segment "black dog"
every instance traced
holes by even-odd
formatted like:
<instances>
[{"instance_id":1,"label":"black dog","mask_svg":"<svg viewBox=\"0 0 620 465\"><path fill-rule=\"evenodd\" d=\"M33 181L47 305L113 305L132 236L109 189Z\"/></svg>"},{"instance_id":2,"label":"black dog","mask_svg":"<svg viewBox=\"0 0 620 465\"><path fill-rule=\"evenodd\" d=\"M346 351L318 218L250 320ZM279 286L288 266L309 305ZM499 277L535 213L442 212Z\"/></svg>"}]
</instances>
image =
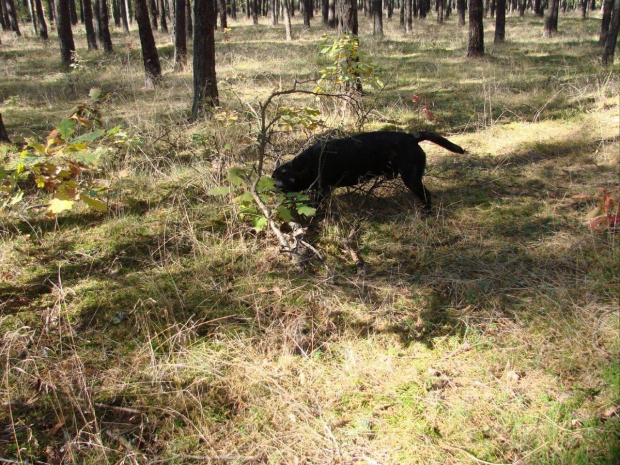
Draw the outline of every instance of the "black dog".
<instances>
[{"instance_id":1,"label":"black dog","mask_svg":"<svg viewBox=\"0 0 620 465\"><path fill-rule=\"evenodd\" d=\"M302 152L292 160L277 167L272 175L276 187L287 192L297 192L309 189L317 190L322 196L328 195L331 190L336 187L352 186L381 175L391 180L399 174L408 188L423 202L425 212L431 211L431 195L422 182L426 161L426 154L417 143L424 141L430 141L450 151L463 154L464 150L459 146L434 133L424 131L411 134L391 131L378 131L359 134L351 137L318 142Z\"/></svg>"}]
</instances>

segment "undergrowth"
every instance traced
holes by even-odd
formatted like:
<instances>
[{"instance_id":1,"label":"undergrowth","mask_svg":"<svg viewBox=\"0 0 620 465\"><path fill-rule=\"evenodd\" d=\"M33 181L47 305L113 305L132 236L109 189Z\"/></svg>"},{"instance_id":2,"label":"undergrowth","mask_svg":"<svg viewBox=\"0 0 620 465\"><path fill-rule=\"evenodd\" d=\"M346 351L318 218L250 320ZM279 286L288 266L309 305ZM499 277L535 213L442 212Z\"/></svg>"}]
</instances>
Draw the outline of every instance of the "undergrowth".
<instances>
[{"instance_id":1,"label":"undergrowth","mask_svg":"<svg viewBox=\"0 0 620 465\"><path fill-rule=\"evenodd\" d=\"M326 260L309 264L303 272L280 252L275 238L244 223L226 199L208 195L223 184L230 167L251 165L257 155L256 120L249 108L286 84L316 76L325 63L318 52L324 30L316 26L284 44L282 29L238 23L216 38L221 107L212 118L188 124L192 72L173 73L169 36L157 36L165 77L157 90L144 90L137 37L116 35L117 51L113 56L87 52L79 36L80 69L70 74L61 73L54 54L31 38L2 37L1 59L7 65L0 87L0 111L13 141L47 134L96 86L111 95L101 118L105 127L123 126L141 144L107 159L102 168L109 186L106 213L76 208L55 218L46 218L34 197L0 213L0 460L27 463L276 463L297 464L412 463L614 464L620 459L620 406L618 237L613 228L589 229L586 219L602 190L618 186L618 74L598 66L596 40L600 20L560 16L560 32L553 40L542 40L542 19L509 17L505 46L488 45L486 59L466 59L466 29L459 29L452 18L443 26L417 20L412 36L404 37L396 19L385 22L385 38L361 37L361 48L372 58L386 87L380 91L370 89L354 112L298 95L287 106L319 106L325 128L279 130L267 148L267 170L333 129L348 134L361 119L364 129L435 130L467 149L466 155L453 155L429 145L426 184L436 200L435 213L426 219L400 181L383 184L369 196L356 189L338 191L314 220L309 236ZM368 264L362 276L342 245L355 227L355 248Z\"/></svg>"}]
</instances>

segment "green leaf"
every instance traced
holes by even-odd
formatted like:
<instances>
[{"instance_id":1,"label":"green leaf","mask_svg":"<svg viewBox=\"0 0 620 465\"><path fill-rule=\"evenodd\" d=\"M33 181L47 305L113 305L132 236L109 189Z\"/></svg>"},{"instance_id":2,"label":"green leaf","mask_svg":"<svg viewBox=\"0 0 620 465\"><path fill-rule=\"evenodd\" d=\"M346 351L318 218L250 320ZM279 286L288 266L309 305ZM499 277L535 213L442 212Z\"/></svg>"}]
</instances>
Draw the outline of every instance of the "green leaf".
<instances>
[{"instance_id":1,"label":"green leaf","mask_svg":"<svg viewBox=\"0 0 620 465\"><path fill-rule=\"evenodd\" d=\"M253 203L254 201L252 194L249 192L244 192L243 194L239 196L234 198L233 201L234 203L238 203L243 205L247 205Z\"/></svg>"},{"instance_id":2,"label":"green leaf","mask_svg":"<svg viewBox=\"0 0 620 465\"><path fill-rule=\"evenodd\" d=\"M57 125L57 129L62 138L66 141L69 139L74 132L74 129L77 122L73 119L69 119L65 118Z\"/></svg>"},{"instance_id":3,"label":"green leaf","mask_svg":"<svg viewBox=\"0 0 620 465\"><path fill-rule=\"evenodd\" d=\"M269 177L262 177L257 184L257 191L263 193L261 192L266 192L271 190L274 189L275 185L275 181L273 178Z\"/></svg>"},{"instance_id":4,"label":"green leaf","mask_svg":"<svg viewBox=\"0 0 620 465\"><path fill-rule=\"evenodd\" d=\"M71 144L74 144L82 142L92 142L100 138L106 134L106 131L101 129L97 129L97 130L84 134L76 138L71 140Z\"/></svg>"},{"instance_id":5,"label":"green leaf","mask_svg":"<svg viewBox=\"0 0 620 465\"><path fill-rule=\"evenodd\" d=\"M60 213L66 210L71 210L75 202L70 200L62 200L57 198L53 198L50 202L48 207L48 211L54 214Z\"/></svg>"},{"instance_id":6,"label":"green leaf","mask_svg":"<svg viewBox=\"0 0 620 465\"><path fill-rule=\"evenodd\" d=\"M232 189L228 186L224 186L220 187L211 189L207 192L209 194L207 195L220 196L226 196L230 194L231 190Z\"/></svg>"},{"instance_id":7,"label":"green leaf","mask_svg":"<svg viewBox=\"0 0 620 465\"><path fill-rule=\"evenodd\" d=\"M255 217L253 221L253 225L254 229L258 232L264 230L268 223L267 219L265 217L261 216L259 217Z\"/></svg>"},{"instance_id":8,"label":"green leaf","mask_svg":"<svg viewBox=\"0 0 620 465\"><path fill-rule=\"evenodd\" d=\"M236 186L239 186L245 183L245 181L243 177L246 173L246 171L242 168L237 168L231 168L229 171L229 179L232 184Z\"/></svg>"},{"instance_id":9,"label":"green leaf","mask_svg":"<svg viewBox=\"0 0 620 465\"><path fill-rule=\"evenodd\" d=\"M80 194L80 199L86 203L90 208L95 210L97 211L104 212L108 209L107 208L106 204L100 200L89 196L84 194Z\"/></svg>"},{"instance_id":10,"label":"green leaf","mask_svg":"<svg viewBox=\"0 0 620 465\"><path fill-rule=\"evenodd\" d=\"M279 217L284 221L293 221L293 216L290 210L286 206L282 205L277 208L276 212Z\"/></svg>"},{"instance_id":11,"label":"green leaf","mask_svg":"<svg viewBox=\"0 0 620 465\"><path fill-rule=\"evenodd\" d=\"M307 217L315 215L317 209L306 205L299 205L297 208L297 212L302 215L309 216Z\"/></svg>"},{"instance_id":12,"label":"green leaf","mask_svg":"<svg viewBox=\"0 0 620 465\"><path fill-rule=\"evenodd\" d=\"M89 97L92 101L96 101L100 99L102 95L102 92L100 88L94 87L95 88L91 88L89 92Z\"/></svg>"}]
</instances>

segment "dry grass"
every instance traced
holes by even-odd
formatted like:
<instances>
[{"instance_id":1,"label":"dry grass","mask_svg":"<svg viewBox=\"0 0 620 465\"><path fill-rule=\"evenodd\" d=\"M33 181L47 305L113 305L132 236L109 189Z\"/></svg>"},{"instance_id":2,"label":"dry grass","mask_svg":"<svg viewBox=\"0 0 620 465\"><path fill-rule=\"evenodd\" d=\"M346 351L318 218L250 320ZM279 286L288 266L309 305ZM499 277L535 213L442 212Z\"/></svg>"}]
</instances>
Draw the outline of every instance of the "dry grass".
<instances>
[{"instance_id":1,"label":"dry grass","mask_svg":"<svg viewBox=\"0 0 620 465\"><path fill-rule=\"evenodd\" d=\"M362 105L369 112L365 128L436 129L467 149L465 157L426 145L430 163L427 182L437 204L436 216L424 220L399 181L382 187L359 209L364 194L354 191L335 196L311 237L326 257L326 267L310 265L303 274L279 253L273 237L253 234L227 205L206 193L221 182L228 166L250 162L255 154L255 122L248 108L279 86L315 75L324 62L316 52L324 30L303 31L296 22L296 42L283 43L284 30L235 22L226 37L218 33L218 73L224 111L237 117L234 123L209 120L188 124L192 72L172 73L170 38L158 35L165 82L155 90L144 90L137 38L115 34L116 55L110 57L80 49L81 67L67 76L56 65L57 45L2 34L0 110L14 140L47 133L95 85L113 94L105 115L108 124L121 123L143 141L140 148L107 161L113 208L103 217L78 211L54 221L20 210L0 213L0 459L22 463L152 463L413 464L501 463L520 464L614 464L620 457L618 240L614 232L591 232L581 224L594 201L578 197L618 184L618 75L598 67L594 42L600 20L560 16L560 35L543 42L541 20L510 18L506 45L487 47L489 57L473 62L465 58L466 28L416 21L413 37L404 37L395 21L387 22L384 39L363 36L362 43L389 83L382 93L369 92ZM301 130L277 135L269 158L292 155L314 135ZM359 218L357 245L369 268L361 277L343 249L343 240ZM417 93L435 115L429 120L411 99ZM323 105L325 120L340 121L334 107ZM299 98L298 104L315 105L315 101ZM357 122L345 119L345 132Z\"/></svg>"}]
</instances>

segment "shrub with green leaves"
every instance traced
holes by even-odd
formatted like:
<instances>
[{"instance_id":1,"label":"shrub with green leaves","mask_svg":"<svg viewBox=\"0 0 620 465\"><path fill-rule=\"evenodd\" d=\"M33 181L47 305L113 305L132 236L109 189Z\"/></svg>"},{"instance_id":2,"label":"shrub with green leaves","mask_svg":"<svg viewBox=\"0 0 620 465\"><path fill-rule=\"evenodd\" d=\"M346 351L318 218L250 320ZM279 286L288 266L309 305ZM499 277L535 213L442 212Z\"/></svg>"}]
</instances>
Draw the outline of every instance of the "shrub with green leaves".
<instances>
[{"instance_id":1,"label":"shrub with green leaves","mask_svg":"<svg viewBox=\"0 0 620 465\"><path fill-rule=\"evenodd\" d=\"M252 193L251 177L252 169L236 167L229 170L228 177L229 185L209 190L210 195L223 196L233 195L233 203L238 206L238 213L241 219L248 220L255 231L262 231L268 226L268 219L259 207ZM272 219L284 221L294 221L296 217L303 216L310 217L316 213L316 209L309 205L310 198L307 194L292 192L284 193L275 189L274 180L266 176L259 179L256 185L256 193L261 201L270 208Z\"/></svg>"},{"instance_id":2,"label":"shrub with green leaves","mask_svg":"<svg viewBox=\"0 0 620 465\"><path fill-rule=\"evenodd\" d=\"M376 72L375 66L367 56L359 50L359 36L352 34L343 34L330 43L327 39L321 44L320 54L325 56L330 60L330 64L321 71L321 76L317 83L316 93L327 93L337 89L349 89L356 88L358 84L366 83L376 90L385 86Z\"/></svg>"},{"instance_id":3,"label":"shrub with green leaves","mask_svg":"<svg viewBox=\"0 0 620 465\"><path fill-rule=\"evenodd\" d=\"M99 106L108 97L98 89L91 89L89 102L78 106L76 110L69 118L63 119L47 137L45 141L27 138L25 147L20 151L9 152L5 163L0 164L0 209L17 205L25 196L42 190L48 194L47 213L48 217L52 217L64 211L72 209L76 202L82 202L92 209L98 211L107 211L107 206L102 198L106 188L100 180L101 169L100 162L111 150L128 142L132 139L118 126L108 130L101 128Z\"/></svg>"}]
</instances>

